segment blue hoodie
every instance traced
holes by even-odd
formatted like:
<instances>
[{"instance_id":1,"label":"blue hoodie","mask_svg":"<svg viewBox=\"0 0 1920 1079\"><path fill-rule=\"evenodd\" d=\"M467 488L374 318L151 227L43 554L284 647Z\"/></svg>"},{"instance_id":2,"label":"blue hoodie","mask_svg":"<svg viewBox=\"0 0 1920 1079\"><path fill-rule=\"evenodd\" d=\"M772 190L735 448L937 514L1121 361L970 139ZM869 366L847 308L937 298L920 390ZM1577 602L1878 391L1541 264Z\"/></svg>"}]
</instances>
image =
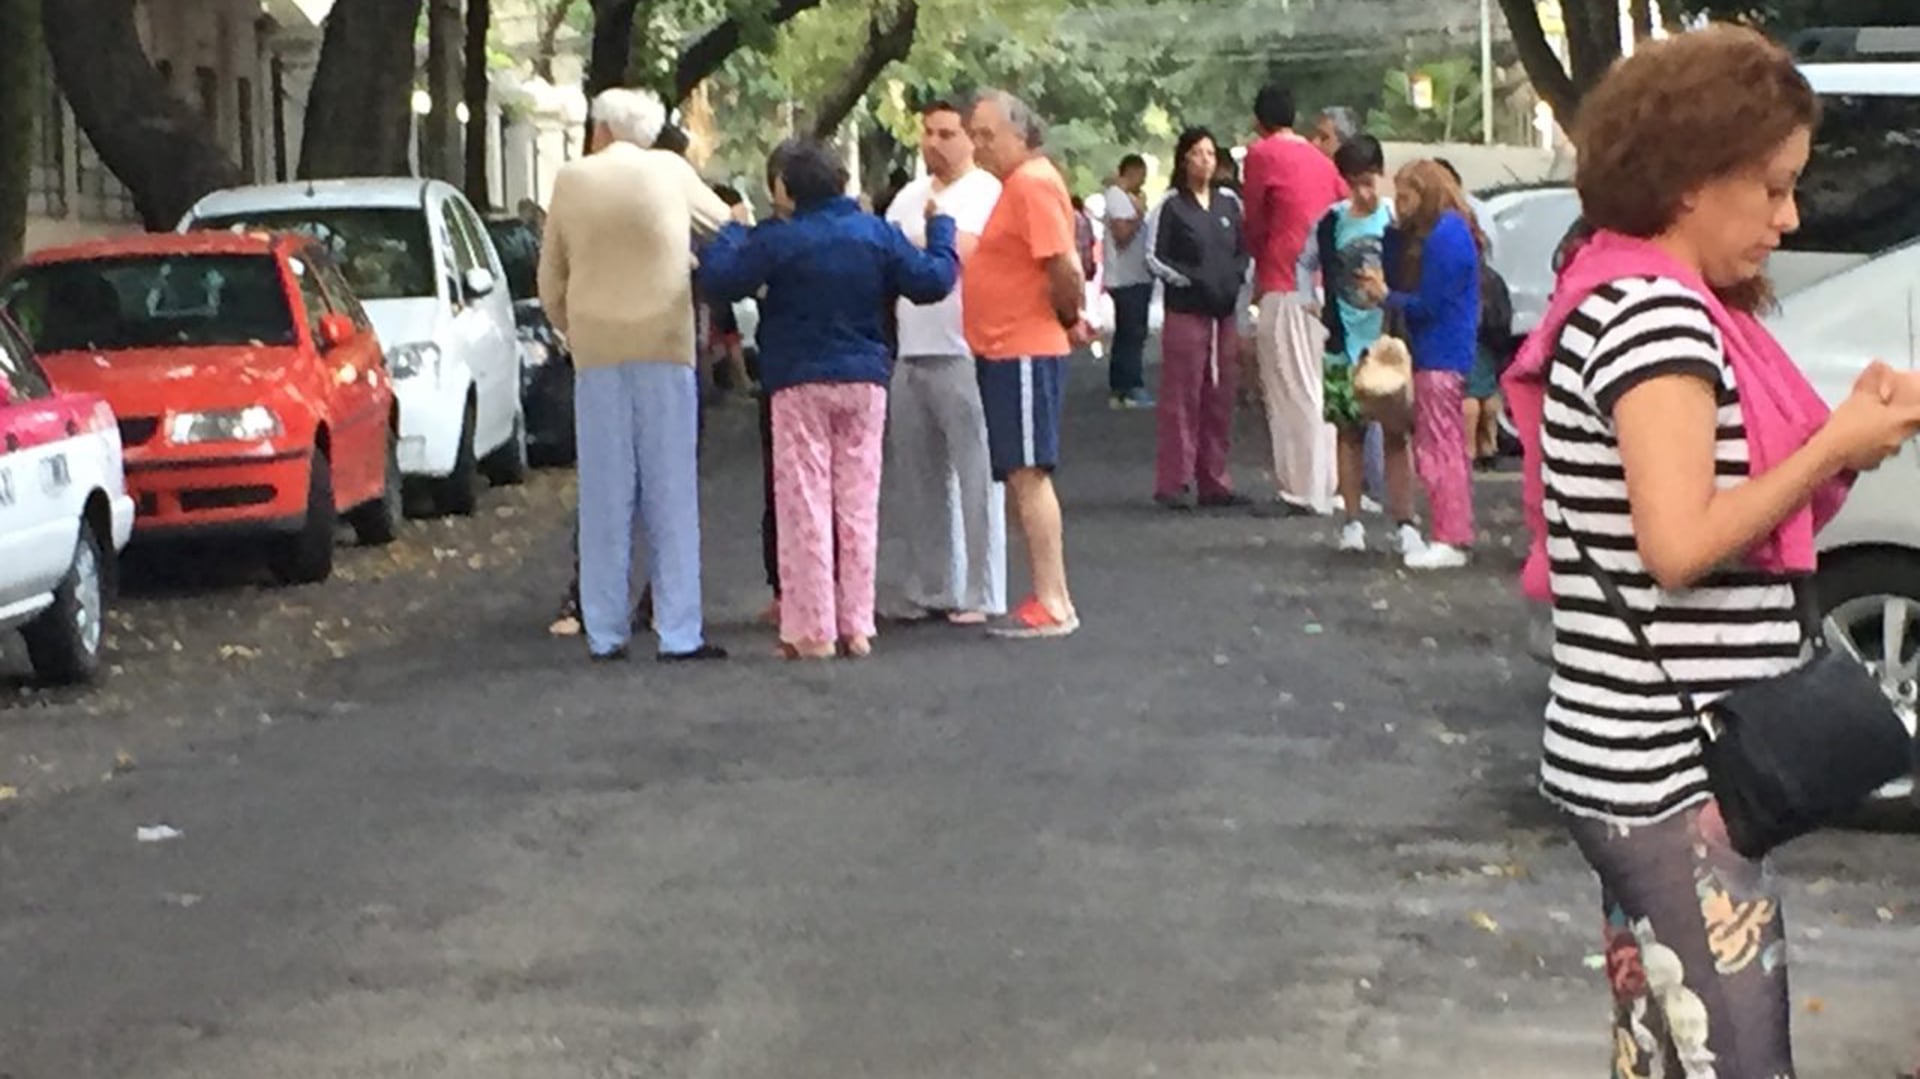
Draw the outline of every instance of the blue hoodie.
<instances>
[{"instance_id":1,"label":"blue hoodie","mask_svg":"<svg viewBox=\"0 0 1920 1079\"><path fill-rule=\"evenodd\" d=\"M757 335L762 383L770 393L807 383L889 383L892 354L886 319L897 296L921 304L941 301L954 289L959 267L954 220L943 215L928 220L926 250L917 249L895 226L862 211L852 198L837 197L800 209L790 220L766 222L750 230L738 224L727 225L701 255L697 276L699 286L713 301L731 303L764 289Z\"/></svg>"},{"instance_id":2,"label":"blue hoodie","mask_svg":"<svg viewBox=\"0 0 1920 1079\"><path fill-rule=\"evenodd\" d=\"M1426 240L1421 254L1421 280L1409 291L1401 270L1406 235L1400 227L1390 230L1382 253L1391 286L1387 306L1404 313L1414 367L1418 371L1444 371L1467 375L1475 365L1480 308L1480 254L1467 220L1454 211L1445 211Z\"/></svg>"}]
</instances>

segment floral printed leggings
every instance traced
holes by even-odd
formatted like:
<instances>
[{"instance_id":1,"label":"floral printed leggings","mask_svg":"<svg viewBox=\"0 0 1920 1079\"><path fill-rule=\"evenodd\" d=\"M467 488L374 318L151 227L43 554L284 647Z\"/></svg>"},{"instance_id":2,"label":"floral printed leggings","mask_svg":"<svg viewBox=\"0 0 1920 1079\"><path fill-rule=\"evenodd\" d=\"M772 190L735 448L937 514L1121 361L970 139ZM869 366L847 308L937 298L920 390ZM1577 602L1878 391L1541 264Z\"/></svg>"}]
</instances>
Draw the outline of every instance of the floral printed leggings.
<instances>
[{"instance_id":1,"label":"floral printed leggings","mask_svg":"<svg viewBox=\"0 0 1920 1079\"><path fill-rule=\"evenodd\" d=\"M1572 825L1573 838L1602 880L1606 968L1614 1000L1614 1079L1792 1079L1786 946L1779 894L1766 864L1747 859L1731 847L1717 803L1709 802L1653 824L1627 826L1577 818Z\"/></svg>"}]
</instances>

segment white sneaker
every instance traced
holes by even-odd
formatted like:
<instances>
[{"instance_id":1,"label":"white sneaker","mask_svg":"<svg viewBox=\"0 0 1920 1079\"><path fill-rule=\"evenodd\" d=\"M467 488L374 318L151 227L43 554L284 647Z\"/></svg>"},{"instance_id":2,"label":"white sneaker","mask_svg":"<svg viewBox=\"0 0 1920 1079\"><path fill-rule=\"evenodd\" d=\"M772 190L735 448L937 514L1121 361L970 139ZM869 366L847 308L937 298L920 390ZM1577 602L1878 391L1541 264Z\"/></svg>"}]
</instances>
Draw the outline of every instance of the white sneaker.
<instances>
[{"instance_id":1,"label":"white sneaker","mask_svg":"<svg viewBox=\"0 0 1920 1079\"><path fill-rule=\"evenodd\" d=\"M1413 524L1402 524L1397 529L1395 535L1395 545L1397 552L1403 556L1411 556L1427 550L1427 544L1419 530Z\"/></svg>"},{"instance_id":2,"label":"white sneaker","mask_svg":"<svg viewBox=\"0 0 1920 1079\"><path fill-rule=\"evenodd\" d=\"M1465 550L1445 544L1436 543L1427 546L1419 552L1407 555L1403 562L1408 569L1419 570L1438 570L1462 568L1469 564L1469 555Z\"/></svg>"},{"instance_id":3,"label":"white sneaker","mask_svg":"<svg viewBox=\"0 0 1920 1079\"><path fill-rule=\"evenodd\" d=\"M1361 499L1361 509L1364 514L1373 515L1380 515L1383 511L1383 507L1381 503L1369 496L1363 495Z\"/></svg>"},{"instance_id":4,"label":"white sneaker","mask_svg":"<svg viewBox=\"0 0 1920 1079\"><path fill-rule=\"evenodd\" d=\"M1339 536L1337 549L1344 553L1358 553L1365 552L1367 548L1365 526L1360 520L1351 520L1343 528Z\"/></svg>"}]
</instances>

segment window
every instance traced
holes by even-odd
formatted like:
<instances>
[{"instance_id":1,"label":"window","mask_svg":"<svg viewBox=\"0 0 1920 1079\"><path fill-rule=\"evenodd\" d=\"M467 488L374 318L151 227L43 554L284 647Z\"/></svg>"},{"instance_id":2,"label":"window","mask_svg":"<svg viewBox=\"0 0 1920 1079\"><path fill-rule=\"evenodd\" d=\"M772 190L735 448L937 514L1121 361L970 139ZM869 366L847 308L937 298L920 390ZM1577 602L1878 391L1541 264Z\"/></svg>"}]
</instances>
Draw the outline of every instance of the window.
<instances>
[{"instance_id":1,"label":"window","mask_svg":"<svg viewBox=\"0 0 1920 1079\"><path fill-rule=\"evenodd\" d=\"M317 276L331 309L347 315L361 331L372 330L371 322L350 284L330 255L323 249L314 247L302 252L302 257Z\"/></svg>"},{"instance_id":2,"label":"window","mask_svg":"<svg viewBox=\"0 0 1920 1079\"><path fill-rule=\"evenodd\" d=\"M1823 113L1809 164L1798 190L1801 229L1783 238L1784 250L1869 256L1920 236L1920 202L1913 199L1913 177L1920 172L1920 97L1829 95L1822 97Z\"/></svg>"},{"instance_id":3,"label":"window","mask_svg":"<svg viewBox=\"0 0 1920 1079\"><path fill-rule=\"evenodd\" d=\"M230 229L241 232L260 230L296 232L311 238L337 262L356 293L363 301L435 296L436 264L425 217L418 208L377 208L297 209L201 218L194 223L196 229Z\"/></svg>"},{"instance_id":4,"label":"window","mask_svg":"<svg viewBox=\"0 0 1920 1079\"><path fill-rule=\"evenodd\" d=\"M111 350L256 345L289 346L295 343L291 315L275 260L266 255L199 255L191 256L157 256L44 263L19 270L0 296L41 353L90 349Z\"/></svg>"},{"instance_id":5,"label":"window","mask_svg":"<svg viewBox=\"0 0 1920 1079\"><path fill-rule=\"evenodd\" d=\"M322 344L321 323L324 316L330 312L330 306L314 270L299 258L288 259L288 266L295 278L301 297L311 341L317 347Z\"/></svg>"},{"instance_id":6,"label":"window","mask_svg":"<svg viewBox=\"0 0 1920 1079\"><path fill-rule=\"evenodd\" d=\"M74 132L77 146L76 177L79 196L79 216L85 220L106 221L130 221L136 218L131 194L102 162L84 132L76 126Z\"/></svg>"},{"instance_id":7,"label":"window","mask_svg":"<svg viewBox=\"0 0 1920 1079\"><path fill-rule=\"evenodd\" d=\"M449 199L442 202L442 220L453 255L452 277L450 295L456 304L464 303L466 295L465 279L468 272L476 268L483 268L487 265L477 254L472 239L454 201Z\"/></svg>"},{"instance_id":8,"label":"window","mask_svg":"<svg viewBox=\"0 0 1920 1079\"><path fill-rule=\"evenodd\" d=\"M218 72L212 67L201 66L195 69L195 83L200 111L203 118L211 129L217 133L221 131L219 80Z\"/></svg>"},{"instance_id":9,"label":"window","mask_svg":"<svg viewBox=\"0 0 1920 1079\"><path fill-rule=\"evenodd\" d=\"M255 116L252 83L250 79L241 78L237 80L237 110L239 162L242 174L250 182L258 179L256 171L256 136L254 120Z\"/></svg>"},{"instance_id":10,"label":"window","mask_svg":"<svg viewBox=\"0 0 1920 1079\"><path fill-rule=\"evenodd\" d=\"M29 208L48 217L58 219L68 216L67 114L64 99L48 72L45 78L36 120L35 155L31 167Z\"/></svg>"},{"instance_id":11,"label":"window","mask_svg":"<svg viewBox=\"0 0 1920 1079\"><path fill-rule=\"evenodd\" d=\"M12 396L19 400L35 400L50 397L52 393L50 382L38 365L28 344L5 318L0 318L0 373L10 384Z\"/></svg>"},{"instance_id":12,"label":"window","mask_svg":"<svg viewBox=\"0 0 1920 1079\"><path fill-rule=\"evenodd\" d=\"M511 297L517 301L537 298L537 278L540 255L540 237L534 228L518 218L509 218L489 222L487 228L494 246L501 259Z\"/></svg>"}]
</instances>

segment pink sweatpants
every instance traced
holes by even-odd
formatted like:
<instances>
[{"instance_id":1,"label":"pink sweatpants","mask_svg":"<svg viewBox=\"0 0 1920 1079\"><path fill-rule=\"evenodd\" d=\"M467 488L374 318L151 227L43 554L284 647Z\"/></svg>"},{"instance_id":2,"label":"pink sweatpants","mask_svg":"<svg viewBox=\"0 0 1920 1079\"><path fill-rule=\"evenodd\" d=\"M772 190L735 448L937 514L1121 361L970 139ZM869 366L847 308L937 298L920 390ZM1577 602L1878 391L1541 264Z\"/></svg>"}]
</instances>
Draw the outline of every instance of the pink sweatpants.
<instances>
[{"instance_id":1,"label":"pink sweatpants","mask_svg":"<svg viewBox=\"0 0 1920 1079\"><path fill-rule=\"evenodd\" d=\"M810 383L779 390L772 398L774 488L781 590L781 639L789 645L820 644L851 636L874 636L879 503L887 397L885 387L866 383Z\"/></svg>"},{"instance_id":2,"label":"pink sweatpants","mask_svg":"<svg viewBox=\"0 0 1920 1079\"><path fill-rule=\"evenodd\" d=\"M1432 540L1459 548L1472 547L1475 538L1471 464L1465 447L1464 416L1465 375L1439 371L1416 371L1414 377L1414 453L1416 470L1429 499Z\"/></svg>"},{"instance_id":3,"label":"pink sweatpants","mask_svg":"<svg viewBox=\"0 0 1920 1079\"><path fill-rule=\"evenodd\" d=\"M1157 408L1158 438L1155 495L1173 498L1195 483L1200 498L1222 497L1233 493L1228 467L1234 406L1239 380L1239 331L1233 318L1215 319L1204 315L1168 311L1162 334L1162 372Z\"/></svg>"}]
</instances>

